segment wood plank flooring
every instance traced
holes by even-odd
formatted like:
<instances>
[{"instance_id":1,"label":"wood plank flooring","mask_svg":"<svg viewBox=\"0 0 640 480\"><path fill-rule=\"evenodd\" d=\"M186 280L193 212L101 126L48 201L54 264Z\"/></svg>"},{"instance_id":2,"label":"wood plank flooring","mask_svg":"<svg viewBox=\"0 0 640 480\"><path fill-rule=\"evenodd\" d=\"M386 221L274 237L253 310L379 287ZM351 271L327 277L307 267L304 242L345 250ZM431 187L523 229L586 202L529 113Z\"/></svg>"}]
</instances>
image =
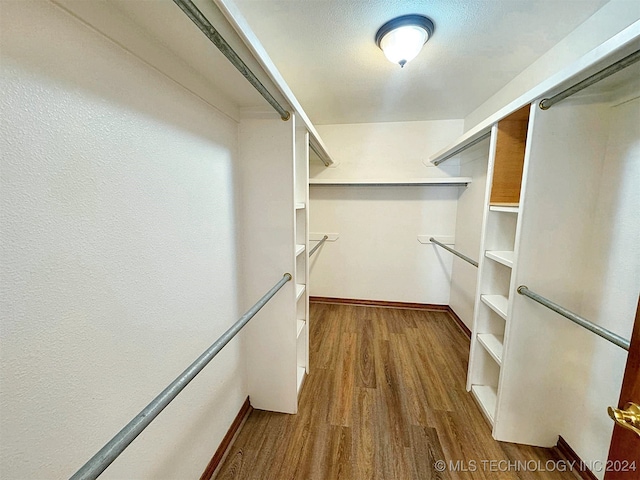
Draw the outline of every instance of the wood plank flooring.
<instances>
[{"instance_id":1,"label":"wood plank flooring","mask_svg":"<svg viewBox=\"0 0 640 480\"><path fill-rule=\"evenodd\" d=\"M560 460L553 450L497 442L492 439L489 427L471 396L465 389L469 342L447 312L311 303L310 358L311 372L303 386L297 416L253 410L217 473L216 479L320 480L499 479L566 479L575 477L570 472L558 472L555 461ZM441 472L434 467L439 460L445 461L446 469Z\"/></svg>"}]
</instances>

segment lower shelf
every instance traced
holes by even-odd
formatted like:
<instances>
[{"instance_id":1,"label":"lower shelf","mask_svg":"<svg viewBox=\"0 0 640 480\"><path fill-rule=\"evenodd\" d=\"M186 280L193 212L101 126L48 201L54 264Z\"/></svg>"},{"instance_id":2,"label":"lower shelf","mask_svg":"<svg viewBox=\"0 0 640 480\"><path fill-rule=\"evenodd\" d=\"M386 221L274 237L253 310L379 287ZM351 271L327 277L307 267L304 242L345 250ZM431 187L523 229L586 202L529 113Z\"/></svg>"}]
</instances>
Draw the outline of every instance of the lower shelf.
<instances>
[{"instance_id":1,"label":"lower shelf","mask_svg":"<svg viewBox=\"0 0 640 480\"><path fill-rule=\"evenodd\" d=\"M484 415L492 426L494 423L494 418L497 400L497 392L495 387L483 385L472 385L471 392L479 405Z\"/></svg>"},{"instance_id":2,"label":"lower shelf","mask_svg":"<svg viewBox=\"0 0 640 480\"><path fill-rule=\"evenodd\" d=\"M481 301L488 306L504 319L506 320L507 316L508 304L508 298L503 295L481 295Z\"/></svg>"},{"instance_id":3,"label":"lower shelf","mask_svg":"<svg viewBox=\"0 0 640 480\"><path fill-rule=\"evenodd\" d=\"M300 365L297 369L297 391L299 394L306 374L306 371L305 367L300 367Z\"/></svg>"},{"instance_id":4,"label":"lower shelf","mask_svg":"<svg viewBox=\"0 0 640 480\"><path fill-rule=\"evenodd\" d=\"M478 334L477 337L478 342L482 345L496 362L501 366L503 347L503 336L496 335L492 334Z\"/></svg>"}]
</instances>

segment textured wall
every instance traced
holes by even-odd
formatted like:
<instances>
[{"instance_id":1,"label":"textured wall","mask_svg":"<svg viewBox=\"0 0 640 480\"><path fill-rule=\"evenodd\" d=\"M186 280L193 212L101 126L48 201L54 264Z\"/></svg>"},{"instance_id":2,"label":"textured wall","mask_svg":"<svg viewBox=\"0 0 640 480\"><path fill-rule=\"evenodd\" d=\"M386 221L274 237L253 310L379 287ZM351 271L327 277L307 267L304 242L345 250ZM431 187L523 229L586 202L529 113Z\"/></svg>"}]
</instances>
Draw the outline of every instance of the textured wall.
<instances>
[{"instance_id":1,"label":"textured wall","mask_svg":"<svg viewBox=\"0 0 640 480\"><path fill-rule=\"evenodd\" d=\"M523 94L624 29L640 19L640 3L636 0L611 0L573 31L478 107L465 117L465 131L467 131Z\"/></svg>"},{"instance_id":2,"label":"textured wall","mask_svg":"<svg viewBox=\"0 0 640 480\"><path fill-rule=\"evenodd\" d=\"M637 187L640 173L640 99L637 95L634 100L625 102L612 108L612 118L596 204L597 208L592 218L593 228L590 247L585 257L589 259L590 268L586 277L580 313L595 323L613 331L627 339L631 338L640 288L640 256L638 212L640 208L640 193ZM608 453L613 424L603 413L607 407L618 402L627 353L599 339L589 332L580 332L582 337L591 337L576 350L567 349L563 356L568 371L584 372L583 383L575 380L564 387L560 430L565 439L583 459L592 461L599 460L604 463ZM587 355L591 347L593 352L587 363L579 355ZM580 398L581 412L575 409L575 398ZM597 477L603 479L605 471L595 471Z\"/></svg>"},{"instance_id":3,"label":"textured wall","mask_svg":"<svg viewBox=\"0 0 640 480\"><path fill-rule=\"evenodd\" d=\"M199 100L50 3L16 1L2 3L1 45L2 49L0 149L2 153L0 194L2 315L0 465L1 477L9 479L68 477L238 318L233 164L238 128ZM239 342L234 342L220 355L105 473L106 478L198 478L247 395Z\"/></svg>"},{"instance_id":4,"label":"textured wall","mask_svg":"<svg viewBox=\"0 0 640 480\"><path fill-rule=\"evenodd\" d=\"M430 245L419 244L417 235L455 235L457 199L463 187L424 186L344 187L312 186L310 190L310 232L337 233L341 236L336 242L327 242L313 257L310 266L311 295L361 299L448 304L452 256ZM310 172L311 178L398 179L456 176L460 166L427 167L422 161L461 134L462 120L437 121L319 126L319 131L338 164L337 168L325 168L313 163Z\"/></svg>"}]
</instances>

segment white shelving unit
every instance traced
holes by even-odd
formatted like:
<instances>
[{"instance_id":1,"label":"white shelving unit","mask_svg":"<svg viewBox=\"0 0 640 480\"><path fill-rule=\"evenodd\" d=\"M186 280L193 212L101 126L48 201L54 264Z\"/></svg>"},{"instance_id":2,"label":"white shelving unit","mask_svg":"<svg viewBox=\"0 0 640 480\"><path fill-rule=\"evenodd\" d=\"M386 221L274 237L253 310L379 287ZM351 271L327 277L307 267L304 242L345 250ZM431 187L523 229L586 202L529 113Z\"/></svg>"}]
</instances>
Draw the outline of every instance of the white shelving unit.
<instances>
[{"instance_id":1,"label":"white shelving unit","mask_svg":"<svg viewBox=\"0 0 640 480\"><path fill-rule=\"evenodd\" d=\"M294 223L296 249L295 254L296 308L296 355L297 377L296 388L299 395L305 377L309 370L309 291L308 287L309 279L309 261L307 252L309 251L309 212L307 206L309 202L309 134L303 124L296 129L295 136L294 189L295 198Z\"/></svg>"},{"instance_id":2,"label":"white shelving unit","mask_svg":"<svg viewBox=\"0 0 640 480\"><path fill-rule=\"evenodd\" d=\"M517 292L518 285L527 285L530 289L624 337L630 337L640 286L640 245L640 223L636 220L640 205L637 182L640 177L640 156L636 147L640 139L640 64L636 64L543 111L538 106L541 96L529 108L493 115L499 121L492 126L482 231L467 386L491 426L494 439L551 448L561 434L577 453L606 462L613 425L603 412L617 402L627 357L623 351ZM640 27L621 33L617 50L611 43L606 58L601 51L592 63L571 67L580 79L640 49ZM575 80L556 86L548 96L574 84ZM433 160L441 159L457 148L453 146L436 155ZM575 409L575 400L589 397L583 408ZM461 141L469 143L480 130L467 134Z\"/></svg>"},{"instance_id":3,"label":"white shelving unit","mask_svg":"<svg viewBox=\"0 0 640 480\"><path fill-rule=\"evenodd\" d=\"M278 116L263 113L249 114L242 121L240 127L241 148L240 153L241 172L246 186L246 206L243 217L245 231L273 231L277 237L268 242L256 242L254 236L246 236L245 255L252 275L246 275L248 296L259 298L272 280L287 271L292 275L292 280L260 311L267 319L250 323L246 330L247 354L251 367L248 372L252 405L257 408L288 413L296 413L298 394L308 367L308 245L308 156L309 132L295 114L285 123ZM269 259L269 268L256 269L252 265L265 265L265 258Z\"/></svg>"},{"instance_id":4,"label":"white shelving unit","mask_svg":"<svg viewBox=\"0 0 640 480\"><path fill-rule=\"evenodd\" d=\"M481 243L481 253L478 270L478 285L476 296L467 387L472 393L490 424L495 425L505 347L509 337L510 307L512 287L512 271L516 261L516 235L519 216L519 206L525 161L525 149L531 108L527 106L506 117L492 127Z\"/></svg>"},{"instance_id":5,"label":"white shelving unit","mask_svg":"<svg viewBox=\"0 0 640 480\"><path fill-rule=\"evenodd\" d=\"M247 113L240 123L239 132L239 175L244 187L242 220L244 232L273 232L267 241L256 241L254 235L244 235L243 245L245 272L243 283L245 303L251 305L278 278L286 272L291 273L293 280L286 284L245 328L244 337L246 348L248 383L251 402L255 408L286 413L297 413L297 392L296 335L297 331L296 304L296 251L300 242L296 242L294 220L295 202L294 162L295 156L294 143L297 120L295 113L288 122L283 122L277 114L263 113ZM279 185L277 190L269 185Z\"/></svg>"},{"instance_id":6,"label":"white shelving unit","mask_svg":"<svg viewBox=\"0 0 640 480\"><path fill-rule=\"evenodd\" d=\"M509 316L493 435L500 440L548 447L554 445L559 434L580 454L603 461L607 458L612 425L605 413L608 405L617 405L626 360L625 352L531 300L516 293L517 286L523 285L597 324L626 338L630 338L640 287L640 248L637 241L640 236L638 180L640 176L640 121L640 65L636 64L545 110L536 108L527 147L529 159L518 227ZM575 398L589 398L585 408L575 409ZM633 48L640 49L640 37Z\"/></svg>"}]
</instances>

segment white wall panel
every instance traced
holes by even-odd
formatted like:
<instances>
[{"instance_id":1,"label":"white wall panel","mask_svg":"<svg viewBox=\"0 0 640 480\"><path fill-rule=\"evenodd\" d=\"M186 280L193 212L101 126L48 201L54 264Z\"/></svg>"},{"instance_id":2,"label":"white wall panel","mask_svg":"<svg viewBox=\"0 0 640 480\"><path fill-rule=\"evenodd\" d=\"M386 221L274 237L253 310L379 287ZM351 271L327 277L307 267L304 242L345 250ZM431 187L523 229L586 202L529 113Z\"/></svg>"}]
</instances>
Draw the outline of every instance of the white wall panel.
<instances>
[{"instance_id":1,"label":"white wall panel","mask_svg":"<svg viewBox=\"0 0 640 480\"><path fill-rule=\"evenodd\" d=\"M3 478L66 478L76 470L235 321L239 314L234 173L238 125L49 2L19 1L2 3L1 44L2 48L0 149L2 153L0 180L2 318L0 464ZM231 343L184 391L104 474L104 478L198 478L247 395L240 339Z\"/></svg>"},{"instance_id":2,"label":"white wall panel","mask_svg":"<svg viewBox=\"0 0 640 480\"><path fill-rule=\"evenodd\" d=\"M457 200L464 187L421 186L375 186L362 187L344 186L310 186L310 232L315 233L339 233L339 239L334 242L326 242L313 257L311 263L311 295L347 298L442 304L448 304L452 255L432 245L418 243L418 235L437 235L452 236L455 232ZM439 122L412 122L319 126L319 130L338 165L326 169L312 162L311 178L352 179L404 179L457 176L460 166L450 165L445 168L427 167L421 161L461 133L462 123L459 119Z\"/></svg>"}]
</instances>

